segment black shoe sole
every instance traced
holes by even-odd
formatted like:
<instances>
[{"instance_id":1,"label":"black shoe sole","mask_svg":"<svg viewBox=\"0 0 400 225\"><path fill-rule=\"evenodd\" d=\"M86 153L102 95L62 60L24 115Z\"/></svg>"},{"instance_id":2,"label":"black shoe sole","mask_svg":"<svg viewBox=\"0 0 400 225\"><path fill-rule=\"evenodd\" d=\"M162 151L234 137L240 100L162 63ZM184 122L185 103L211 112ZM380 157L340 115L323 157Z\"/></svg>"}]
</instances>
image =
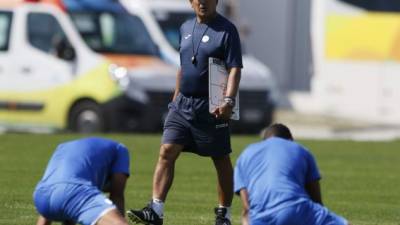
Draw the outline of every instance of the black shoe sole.
<instances>
[{"instance_id":1,"label":"black shoe sole","mask_svg":"<svg viewBox=\"0 0 400 225\"><path fill-rule=\"evenodd\" d=\"M128 210L127 215L128 217L131 222L135 224L154 225L148 222L144 221L136 215L133 213L129 211Z\"/></svg>"}]
</instances>

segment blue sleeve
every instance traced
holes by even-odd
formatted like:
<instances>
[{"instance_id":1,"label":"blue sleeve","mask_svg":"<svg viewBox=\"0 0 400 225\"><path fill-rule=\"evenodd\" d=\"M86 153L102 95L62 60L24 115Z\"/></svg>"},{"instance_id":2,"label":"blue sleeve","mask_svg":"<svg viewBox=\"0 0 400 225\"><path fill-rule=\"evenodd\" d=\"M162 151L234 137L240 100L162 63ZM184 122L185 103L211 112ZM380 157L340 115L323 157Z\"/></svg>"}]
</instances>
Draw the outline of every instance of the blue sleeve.
<instances>
[{"instance_id":1,"label":"blue sleeve","mask_svg":"<svg viewBox=\"0 0 400 225\"><path fill-rule=\"evenodd\" d=\"M243 161L241 157L240 156L236 163L236 165L234 171L234 192L238 195L241 189L246 188L246 177L243 170L243 165L242 161Z\"/></svg>"},{"instance_id":2,"label":"blue sleeve","mask_svg":"<svg viewBox=\"0 0 400 225\"><path fill-rule=\"evenodd\" d=\"M306 156L307 164L308 168L307 169L306 182L310 182L320 180L321 178L316 162L316 161L313 155L307 151L305 152L307 153Z\"/></svg>"},{"instance_id":3,"label":"blue sleeve","mask_svg":"<svg viewBox=\"0 0 400 225\"><path fill-rule=\"evenodd\" d=\"M228 68L237 67L242 68L243 66L242 62L241 43L239 35L237 30L233 25L232 28L228 31L227 36L225 40L225 53L224 51L225 57L225 63Z\"/></svg>"},{"instance_id":4,"label":"blue sleeve","mask_svg":"<svg viewBox=\"0 0 400 225\"><path fill-rule=\"evenodd\" d=\"M130 158L128 149L123 145L122 144L118 144L116 148L116 154L115 158L113 162L112 169L112 173L123 173L129 176L130 174Z\"/></svg>"}]
</instances>

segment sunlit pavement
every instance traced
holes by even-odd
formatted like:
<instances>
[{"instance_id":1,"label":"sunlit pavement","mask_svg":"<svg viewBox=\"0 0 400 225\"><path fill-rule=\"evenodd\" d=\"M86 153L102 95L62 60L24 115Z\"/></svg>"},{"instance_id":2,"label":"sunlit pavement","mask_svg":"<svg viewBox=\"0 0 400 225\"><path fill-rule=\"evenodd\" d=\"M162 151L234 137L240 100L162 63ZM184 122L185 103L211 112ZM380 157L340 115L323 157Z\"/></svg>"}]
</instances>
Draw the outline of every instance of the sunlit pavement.
<instances>
[{"instance_id":1,"label":"sunlit pavement","mask_svg":"<svg viewBox=\"0 0 400 225\"><path fill-rule=\"evenodd\" d=\"M303 114L287 110L277 110L275 115L274 122L282 123L288 126L296 139L341 140L370 141L388 141L398 139L400 139L400 126L393 126L370 123L363 121L355 121L338 118L323 116L319 115ZM50 133L50 131L36 130L30 130L27 132L38 133ZM5 133L6 129L0 126L0 135Z\"/></svg>"},{"instance_id":2,"label":"sunlit pavement","mask_svg":"<svg viewBox=\"0 0 400 225\"><path fill-rule=\"evenodd\" d=\"M332 117L326 117L326 116L302 114L286 110L278 110L275 115L275 122L286 124L292 131L295 138L304 139L317 139L340 140L372 141L386 141L400 139L400 126L395 126L376 124L363 121L355 121Z\"/></svg>"}]
</instances>

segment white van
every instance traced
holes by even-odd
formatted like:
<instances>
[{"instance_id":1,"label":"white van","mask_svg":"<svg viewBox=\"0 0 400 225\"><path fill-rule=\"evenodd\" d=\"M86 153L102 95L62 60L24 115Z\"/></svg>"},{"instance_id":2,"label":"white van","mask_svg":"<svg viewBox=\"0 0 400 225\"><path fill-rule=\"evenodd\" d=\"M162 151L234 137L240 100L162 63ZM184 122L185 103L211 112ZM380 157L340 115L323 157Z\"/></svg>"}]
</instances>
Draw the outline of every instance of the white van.
<instances>
[{"instance_id":1,"label":"white van","mask_svg":"<svg viewBox=\"0 0 400 225\"><path fill-rule=\"evenodd\" d=\"M30 3L21 3L12 4L7 1L0 1L0 125L9 129L43 131L63 130L68 128L74 131L88 132L112 130L136 130L141 124L146 126L143 116L147 115L147 106L150 97L128 76L125 68L113 64L108 60L88 47L79 34L68 16L56 7L48 4ZM143 70L136 73L144 76L147 71Z\"/></svg>"},{"instance_id":2,"label":"white van","mask_svg":"<svg viewBox=\"0 0 400 225\"><path fill-rule=\"evenodd\" d=\"M178 50L179 44L179 29L181 24L189 18L194 17L194 13L190 6L189 1L183 0L119 0L129 12L141 18L146 26L152 38L160 48L161 56L164 60L178 67L179 65L179 54ZM245 54L243 57L244 68L242 72L242 78L240 88L241 119L233 124L233 129L237 131L257 131L271 122L276 103L279 96L278 91L277 84L268 67L251 55Z\"/></svg>"}]
</instances>

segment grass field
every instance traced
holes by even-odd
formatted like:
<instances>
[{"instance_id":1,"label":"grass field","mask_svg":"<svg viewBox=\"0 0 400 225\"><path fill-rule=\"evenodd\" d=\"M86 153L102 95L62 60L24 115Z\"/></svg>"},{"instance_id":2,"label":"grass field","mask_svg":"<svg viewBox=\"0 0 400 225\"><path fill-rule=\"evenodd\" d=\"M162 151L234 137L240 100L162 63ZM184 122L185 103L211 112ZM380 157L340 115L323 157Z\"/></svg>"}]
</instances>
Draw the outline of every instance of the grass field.
<instances>
[{"instance_id":1,"label":"grass field","mask_svg":"<svg viewBox=\"0 0 400 225\"><path fill-rule=\"evenodd\" d=\"M322 183L323 199L326 206L349 219L355 225L400 225L400 141L390 142L316 141L303 140L299 141L312 150L317 159L323 178ZM32 193L36 183L40 179L50 155L57 144L81 136L68 134L46 135L6 134L0 136L0 225L34 225L37 215L32 202ZM216 179L211 159L198 157L191 154L182 154L177 163L175 181L168 197L166 209L165 225L208 225L213 224L213 208L217 202L215 185ZM151 183L153 170L158 154L160 135L110 135L105 136L125 143L130 149L132 161L131 167L132 175L127 186L126 195L127 207L141 208L151 198ZM234 150L233 157L234 161L243 148L250 143L258 140L257 136L234 136L232 140ZM239 198L235 197L233 205L233 224L239 224L240 203Z\"/></svg>"}]
</instances>

